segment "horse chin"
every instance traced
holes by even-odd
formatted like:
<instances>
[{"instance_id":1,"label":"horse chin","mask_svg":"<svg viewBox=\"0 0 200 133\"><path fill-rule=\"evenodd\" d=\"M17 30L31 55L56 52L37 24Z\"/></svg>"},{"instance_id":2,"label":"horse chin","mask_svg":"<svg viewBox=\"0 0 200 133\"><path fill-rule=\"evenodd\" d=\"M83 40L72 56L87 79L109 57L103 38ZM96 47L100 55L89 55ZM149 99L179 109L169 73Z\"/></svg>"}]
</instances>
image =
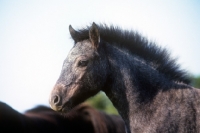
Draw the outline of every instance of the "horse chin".
<instances>
[{"instance_id":1,"label":"horse chin","mask_svg":"<svg viewBox=\"0 0 200 133\"><path fill-rule=\"evenodd\" d=\"M63 103L62 108L60 111L60 112L65 113L67 113L71 111L72 109L73 111L73 107L74 108L85 101L87 98L85 98L81 99L80 96L76 96L72 97Z\"/></svg>"},{"instance_id":2,"label":"horse chin","mask_svg":"<svg viewBox=\"0 0 200 133\"><path fill-rule=\"evenodd\" d=\"M60 112L67 113L71 111L74 107L78 105L78 103L74 104L70 101L66 101L68 102L65 102L60 111Z\"/></svg>"},{"instance_id":3,"label":"horse chin","mask_svg":"<svg viewBox=\"0 0 200 133\"><path fill-rule=\"evenodd\" d=\"M72 108L68 106L63 106L59 112L64 113L68 113Z\"/></svg>"}]
</instances>

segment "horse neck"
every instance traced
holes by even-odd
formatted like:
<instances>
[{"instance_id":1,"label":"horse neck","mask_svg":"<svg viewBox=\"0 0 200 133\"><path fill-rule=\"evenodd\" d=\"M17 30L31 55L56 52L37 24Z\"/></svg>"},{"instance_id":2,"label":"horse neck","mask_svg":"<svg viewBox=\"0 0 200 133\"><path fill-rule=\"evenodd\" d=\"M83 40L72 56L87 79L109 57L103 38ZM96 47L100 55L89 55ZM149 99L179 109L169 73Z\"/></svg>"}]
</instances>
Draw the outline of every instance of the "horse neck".
<instances>
[{"instance_id":1,"label":"horse neck","mask_svg":"<svg viewBox=\"0 0 200 133\"><path fill-rule=\"evenodd\" d=\"M174 85L174 82L167 79L164 75L160 73L139 57L131 54L128 51L122 50L116 47L112 46L108 44L106 48L106 53L107 55L110 68L110 75L108 79L107 85L104 90L105 92L118 110L122 117L126 119L130 117L129 114L129 110L137 110L139 106L151 101L160 89L167 89Z\"/></svg>"},{"instance_id":2,"label":"horse neck","mask_svg":"<svg viewBox=\"0 0 200 133\"><path fill-rule=\"evenodd\" d=\"M114 91L120 91L124 92L133 93L135 93L133 94L140 93L141 90L144 94L145 89L148 93L153 91L157 91L158 87L168 85L164 82L171 82L166 80L166 78L156 70L151 67L146 61L135 55L130 54L128 51L122 50L121 49L111 45L107 45L106 51L110 68L110 75L109 79L112 80L112 85L110 85L111 90ZM129 96L127 93L127 97ZM109 83L111 82L110 80Z\"/></svg>"}]
</instances>

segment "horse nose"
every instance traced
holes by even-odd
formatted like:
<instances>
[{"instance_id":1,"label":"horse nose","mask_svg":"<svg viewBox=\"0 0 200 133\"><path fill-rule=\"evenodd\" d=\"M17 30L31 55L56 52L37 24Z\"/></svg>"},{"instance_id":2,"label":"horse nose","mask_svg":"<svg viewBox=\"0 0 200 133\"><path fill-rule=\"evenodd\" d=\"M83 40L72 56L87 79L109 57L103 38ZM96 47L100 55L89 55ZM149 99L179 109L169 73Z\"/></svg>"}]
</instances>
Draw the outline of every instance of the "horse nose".
<instances>
[{"instance_id":1,"label":"horse nose","mask_svg":"<svg viewBox=\"0 0 200 133\"><path fill-rule=\"evenodd\" d=\"M53 95L50 100L50 105L52 109L56 111L60 110L62 103L62 98L58 95Z\"/></svg>"},{"instance_id":2,"label":"horse nose","mask_svg":"<svg viewBox=\"0 0 200 133\"><path fill-rule=\"evenodd\" d=\"M61 99L59 95L55 95L55 97L54 95L52 100L54 101L52 101L54 105L59 106L61 103Z\"/></svg>"},{"instance_id":3,"label":"horse nose","mask_svg":"<svg viewBox=\"0 0 200 133\"><path fill-rule=\"evenodd\" d=\"M64 97L62 93L65 89L65 85L60 83L59 83L55 85L50 95L49 103L51 108L56 111L60 111L62 107Z\"/></svg>"}]
</instances>

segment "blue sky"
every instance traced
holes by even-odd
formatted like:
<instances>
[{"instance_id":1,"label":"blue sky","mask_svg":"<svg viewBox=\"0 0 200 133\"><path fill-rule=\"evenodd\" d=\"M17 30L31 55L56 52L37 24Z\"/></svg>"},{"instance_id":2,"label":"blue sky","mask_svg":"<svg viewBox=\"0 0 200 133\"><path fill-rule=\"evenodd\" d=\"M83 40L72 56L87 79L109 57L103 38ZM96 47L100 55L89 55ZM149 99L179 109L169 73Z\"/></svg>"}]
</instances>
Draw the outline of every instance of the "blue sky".
<instances>
[{"instance_id":1,"label":"blue sky","mask_svg":"<svg viewBox=\"0 0 200 133\"><path fill-rule=\"evenodd\" d=\"M139 0L108 1L104 0L100 1L86 0L83 2L68 0L10 0L0 0L0 75L0 101L6 102L18 111L22 112L36 105L41 104L48 105L48 101L49 95L60 73L63 60L66 58L68 52L72 46L73 42L70 38L68 27L70 24L76 29L92 23L93 21L97 23L102 22L104 23L117 25L125 29L137 30L149 39L155 41L159 45L166 47L170 50L173 57L177 57L181 68L188 70L192 75L200 75L200 25L200 2L196 0L191 1L187 0L164 0L166 1L152 0L151 1L145 0L137 1Z\"/></svg>"}]
</instances>

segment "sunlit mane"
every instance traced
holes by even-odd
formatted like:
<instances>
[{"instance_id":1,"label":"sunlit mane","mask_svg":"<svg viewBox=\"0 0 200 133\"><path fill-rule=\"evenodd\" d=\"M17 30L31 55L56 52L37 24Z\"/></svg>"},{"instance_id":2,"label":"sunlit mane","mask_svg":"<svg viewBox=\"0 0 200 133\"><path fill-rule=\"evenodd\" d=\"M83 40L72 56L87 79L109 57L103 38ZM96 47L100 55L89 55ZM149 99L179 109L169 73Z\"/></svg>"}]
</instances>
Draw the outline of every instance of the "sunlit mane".
<instances>
[{"instance_id":1,"label":"sunlit mane","mask_svg":"<svg viewBox=\"0 0 200 133\"><path fill-rule=\"evenodd\" d=\"M116 26L108 26L104 24L99 24L98 27L100 33L100 37L102 42L107 42L113 45L115 45L119 47L124 49L125 48L129 50L133 55L136 55L142 58L146 61L154 65L155 69L164 74L171 79L178 82L183 82L187 84L190 83L190 79L186 71L180 69L179 65L176 63L176 59L172 59L169 55L169 52L165 49L158 46L153 42L148 41L145 37L142 36L138 33L133 31L123 30L120 28ZM79 33L76 37L76 41L81 41L89 38L89 25L85 28L77 30Z\"/></svg>"}]
</instances>

